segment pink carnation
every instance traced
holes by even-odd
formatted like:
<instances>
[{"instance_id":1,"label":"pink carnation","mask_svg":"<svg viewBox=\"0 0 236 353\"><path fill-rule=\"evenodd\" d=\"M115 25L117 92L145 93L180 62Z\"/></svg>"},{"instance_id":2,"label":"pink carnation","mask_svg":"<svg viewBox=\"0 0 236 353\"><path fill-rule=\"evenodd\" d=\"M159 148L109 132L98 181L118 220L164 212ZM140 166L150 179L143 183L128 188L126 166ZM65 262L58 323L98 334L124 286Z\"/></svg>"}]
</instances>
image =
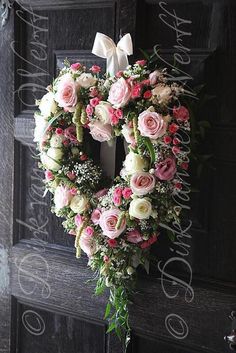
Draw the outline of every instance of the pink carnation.
<instances>
[{"instance_id":1,"label":"pink carnation","mask_svg":"<svg viewBox=\"0 0 236 353\"><path fill-rule=\"evenodd\" d=\"M160 114L146 110L139 115L138 120L138 127L140 132L142 136L144 136L148 137L152 139L156 139L164 135L166 131L167 125L166 123Z\"/></svg>"},{"instance_id":2,"label":"pink carnation","mask_svg":"<svg viewBox=\"0 0 236 353\"><path fill-rule=\"evenodd\" d=\"M142 88L141 84L136 84L132 87L131 92L131 96L133 99L136 98L140 97Z\"/></svg>"},{"instance_id":3,"label":"pink carnation","mask_svg":"<svg viewBox=\"0 0 236 353\"><path fill-rule=\"evenodd\" d=\"M86 112L87 116L91 116L92 115L94 110L92 106L91 105L87 105L86 108Z\"/></svg>"},{"instance_id":4,"label":"pink carnation","mask_svg":"<svg viewBox=\"0 0 236 353\"><path fill-rule=\"evenodd\" d=\"M183 106L179 106L181 107L174 107L173 112L174 117L178 120L183 122L189 120L189 112L187 108Z\"/></svg>"},{"instance_id":5,"label":"pink carnation","mask_svg":"<svg viewBox=\"0 0 236 353\"><path fill-rule=\"evenodd\" d=\"M126 227L126 222L124 218L118 230L116 227L121 212L120 210L115 208L116 209L111 209L103 212L100 219L100 223L99 223L104 235L108 236L111 239L117 238L125 229Z\"/></svg>"},{"instance_id":6,"label":"pink carnation","mask_svg":"<svg viewBox=\"0 0 236 353\"><path fill-rule=\"evenodd\" d=\"M132 193L132 192L131 188L125 187L127 188L124 188L123 192L122 190L122 194L124 198L125 199L129 199L131 197Z\"/></svg>"},{"instance_id":7,"label":"pink carnation","mask_svg":"<svg viewBox=\"0 0 236 353\"><path fill-rule=\"evenodd\" d=\"M121 197L116 195L113 195L113 202L116 206L120 206L122 201Z\"/></svg>"},{"instance_id":8,"label":"pink carnation","mask_svg":"<svg viewBox=\"0 0 236 353\"><path fill-rule=\"evenodd\" d=\"M108 100L115 108L119 108L125 106L128 102L130 100L131 94L130 86L129 85L123 77L121 77L114 83L112 85L109 93Z\"/></svg>"},{"instance_id":9,"label":"pink carnation","mask_svg":"<svg viewBox=\"0 0 236 353\"><path fill-rule=\"evenodd\" d=\"M98 105L100 101L98 97L96 97L91 99L90 100L90 104L92 107L96 107L96 105Z\"/></svg>"},{"instance_id":10,"label":"pink carnation","mask_svg":"<svg viewBox=\"0 0 236 353\"><path fill-rule=\"evenodd\" d=\"M139 231L135 229L136 230L130 231L127 233L127 241L130 241L128 242L136 244L142 241L142 239L141 235Z\"/></svg>"},{"instance_id":11,"label":"pink carnation","mask_svg":"<svg viewBox=\"0 0 236 353\"><path fill-rule=\"evenodd\" d=\"M132 190L135 195L142 196L152 192L154 190L155 186L155 177L147 172L137 172L131 176L130 185Z\"/></svg>"},{"instance_id":12,"label":"pink carnation","mask_svg":"<svg viewBox=\"0 0 236 353\"><path fill-rule=\"evenodd\" d=\"M156 167L155 173L156 177L160 179L161 180L169 180L173 179L177 169L176 168L176 163L174 158L172 157L168 157L170 158L167 158L163 161L157 164Z\"/></svg>"},{"instance_id":13,"label":"pink carnation","mask_svg":"<svg viewBox=\"0 0 236 353\"><path fill-rule=\"evenodd\" d=\"M101 71L101 67L97 65L93 65L90 69L93 73L99 73Z\"/></svg>"}]
</instances>

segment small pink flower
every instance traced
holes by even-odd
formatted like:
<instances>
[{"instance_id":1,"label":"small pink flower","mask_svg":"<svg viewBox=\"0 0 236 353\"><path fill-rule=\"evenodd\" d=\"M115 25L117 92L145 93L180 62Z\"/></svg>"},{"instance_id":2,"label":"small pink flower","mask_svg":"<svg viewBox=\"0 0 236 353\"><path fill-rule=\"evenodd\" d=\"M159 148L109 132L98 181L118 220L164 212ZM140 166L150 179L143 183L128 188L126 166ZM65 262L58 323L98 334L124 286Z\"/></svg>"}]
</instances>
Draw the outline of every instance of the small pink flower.
<instances>
[{"instance_id":1,"label":"small pink flower","mask_svg":"<svg viewBox=\"0 0 236 353\"><path fill-rule=\"evenodd\" d=\"M79 214L77 214L74 219L75 221L76 226L79 227L82 225L83 221L83 217Z\"/></svg>"},{"instance_id":2,"label":"small pink flower","mask_svg":"<svg viewBox=\"0 0 236 353\"><path fill-rule=\"evenodd\" d=\"M149 240L143 242L140 246L142 249L148 248L149 247L154 243L157 241L157 235L153 235L150 239L149 237Z\"/></svg>"},{"instance_id":3,"label":"small pink flower","mask_svg":"<svg viewBox=\"0 0 236 353\"><path fill-rule=\"evenodd\" d=\"M164 136L163 140L165 144L170 144L172 142L172 138L171 137L167 135L168 136Z\"/></svg>"},{"instance_id":4,"label":"small pink flower","mask_svg":"<svg viewBox=\"0 0 236 353\"><path fill-rule=\"evenodd\" d=\"M159 113L153 112L146 110L141 113L138 118L138 127L140 132L142 136L144 136L148 137L152 139L156 139L163 136L164 135L166 131L167 125L163 118Z\"/></svg>"},{"instance_id":5,"label":"small pink flower","mask_svg":"<svg viewBox=\"0 0 236 353\"><path fill-rule=\"evenodd\" d=\"M116 196L121 197L122 195L122 190L124 190L120 187L116 187L118 188L115 188L114 192L114 196Z\"/></svg>"},{"instance_id":6,"label":"small pink flower","mask_svg":"<svg viewBox=\"0 0 236 353\"><path fill-rule=\"evenodd\" d=\"M120 119L124 118L123 117L123 113L121 109L116 109L115 111L115 115Z\"/></svg>"},{"instance_id":7,"label":"small pink flower","mask_svg":"<svg viewBox=\"0 0 236 353\"><path fill-rule=\"evenodd\" d=\"M90 226L87 226L85 229L85 231L86 235L91 236L93 236L94 232L94 228Z\"/></svg>"},{"instance_id":8,"label":"small pink flower","mask_svg":"<svg viewBox=\"0 0 236 353\"><path fill-rule=\"evenodd\" d=\"M147 90L143 95L144 98L146 99L150 99L152 96L152 92L149 90Z\"/></svg>"},{"instance_id":9,"label":"small pink flower","mask_svg":"<svg viewBox=\"0 0 236 353\"><path fill-rule=\"evenodd\" d=\"M92 97L96 97L98 95L98 91L96 87L90 87L89 91L90 91L89 95Z\"/></svg>"},{"instance_id":10,"label":"small pink flower","mask_svg":"<svg viewBox=\"0 0 236 353\"><path fill-rule=\"evenodd\" d=\"M187 162L184 162L181 164L181 168L185 170L188 170L189 164Z\"/></svg>"},{"instance_id":11,"label":"small pink flower","mask_svg":"<svg viewBox=\"0 0 236 353\"><path fill-rule=\"evenodd\" d=\"M90 117L93 113L94 110L92 106L91 105L87 105L86 110L87 117L88 115Z\"/></svg>"},{"instance_id":12,"label":"small pink flower","mask_svg":"<svg viewBox=\"0 0 236 353\"><path fill-rule=\"evenodd\" d=\"M180 182L176 182L174 185L174 186L177 190L181 190L182 188L182 184Z\"/></svg>"},{"instance_id":13,"label":"small pink flower","mask_svg":"<svg viewBox=\"0 0 236 353\"><path fill-rule=\"evenodd\" d=\"M189 120L189 112L187 108L183 106L179 106L181 107L174 107L173 112L174 117L178 120L183 122Z\"/></svg>"},{"instance_id":14,"label":"small pink flower","mask_svg":"<svg viewBox=\"0 0 236 353\"><path fill-rule=\"evenodd\" d=\"M94 209L96 210L93 210L91 217L91 221L96 225L100 224L99 223L99 222L101 215L101 211L98 209Z\"/></svg>"},{"instance_id":15,"label":"small pink flower","mask_svg":"<svg viewBox=\"0 0 236 353\"><path fill-rule=\"evenodd\" d=\"M97 65L93 65L90 69L93 73L99 73L101 71L101 67Z\"/></svg>"},{"instance_id":16,"label":"small pink flower","mask_svg":"<svg viewBox=\"0 0 236 353\"><path fill-rule=\"evenodd\" d=\"M176 145L180 144L180 140L178 138L174 137L173 140L173 144Z\"/></svg>"},{"instance_id":17,"label":"small pink flower","mask_svg":"<svg viewBox=\"0 0 236 353\"><path fill-rule=\"evenodd\" d=\"M181 149L177 146L173 146L172 148L172 152L176 155L180 153Z\"/></svg>"},{"instance_id":18,"label":"small pink flower","mask_svg":"<svg viewBox=\"0 0 236 353\"><path fill-rule=\"evenodd\" d=\"M171 124L170 124L169 128L169 132L173 134L174 134L178 131L179 127L177 124L173 123Z\"/></svg>"},{"instance_id":19,"label":"small pink flower","mask_svg":"<svg viewBox=\"0 0 236 353\"><path fill-rule=\"evenodd\" d=\"M114 195L113 196L113 202L116 206L120 206L122 201L120 196Z\"/></svg>"},{"instance_id":20,"label":"small pink flower","mask_svg":"<svg viewBox=\"0 0 236 353\"><path fill-rule=\"evenodd\" d=\"M107 255L104 255L103 260L105 263L108 263L110 259L109 258Z\"/></svg>"},{"instance_id":21,"label":"small pink flower","mask_svg":"<svg viewBox=\"0 0 236 353\"><path fill-rule=\"evenodd\" d=\"M70 180L74 180L76 177L76 176L73 172L69 171L67 174L67 176Z\"/></svg>"},{"instance_id":22,"label":"small pink flower","mask_svg":"<svg viewBox=\"0 0 236 353\"><path fill-rule=\"evenodd\" d=\"M67 140L65 140L62 142L65 147L68 147L69 143L69 141Z\"/></svg>"},{"instance_id":23,"label":"small pink flower","mask_svg":"<svg viewBox=\"0 0 236 353\"><path fill-rule=\"evenodd\" d=\"M141 84L134 84L136 85L132 86L131 91L131 96L133 99L136 98L140 97L142 88Z\"/></svg>"},{"instance_id":24,"label":"small pink flower","mask_svg":"<svg viewBox=\"0 0 236 353\"><path fill-rule=\"evenodd\" d=\"M73 196L76 195L78 190L76 189L78 188L72 188L71 187L70 192Z\"/></svg>"},{"instance_id":25,"label":"small pink flower","mask_svg":"<svg viewBox=\"0 0 236 353\"><path fill-rule=\"evenodd\" d=\"M111 124L113 125L117 125L119 122L119 117L118 117L114 114L110 116L112 117L110 118L111 120Z\"/></svg>"},{"instance_id":26,"label":"small pink flower","mask_svg":"<svg viewBox=\"0 0 236 353\"><path fill-rule=\"evenodd\" d=\"M81 161L85 161L88 160L88 156L86 154L82 154L79 158Z\"/></svg>"},{"instance_id":27,"label":"small pink flower","mask_svg":"<svg viewBox=\"0 0 236 353\"><path fill-rule=\"evenodd\" d=\"M79 70L82 66L79 62L77 63L75 63L70 66L70 68L74 71L75 71Z\"/></svg>"},{"instance_id":28,"label":"small pink flower","mask_svg":"<svg viewBox=\"0 0 236 353\"><path fill-rule=\"evenodd\" d=\"M96 105L98 105L100 101L98 97L96 97L91 99L90 100L90 104L92 107L96 107Z\"/></svg>"},{"instance_id":29,"label":"small pink flower","mask_svg":"<svg viewBox=\"0 0 236 353\"><path fill-rule=\"evenodd\" d=\"M61 128L56 128L55 133L58 135L62 135L63 133L63 129Z\"/></svg>"},{"instance_id":30,"label":"small pink flower","mask_svg":"<svg viewBox=\"0 0 236 353\"><path fill-rule=\"evenodd\" d=\"M176 167L176 163L174 158L170 157L168 158L167 158L163 161L157 164L156 167L155 174L158 179L163 180L169 180L173 179L174 175L175 175L177 170Z\"/></svg>"},{"instance_id":31,"label":"small pink flower","mask_svg":"<svg viewBox=\"0 0 236 353\"><path fill-rule=\"evenodd\" d=\"M117 245L117 241L114 239L110 239L107 241L108 245L112 248L115 248Z\"/></svg>"},{"instance_id":32,"label":"small pink flower","mask_svg":"<svg viewBox=\"0 0 236 353\"><path fill-rule=\"evenodd\" d=\"M136 61L136 65L137 64L141 66L145 66L147 62L146 60L140 60Z\"/></svg>"},{"instance_id":33,"label":"small pink flower","mask_svg":"<svg viewBox=\"0 0 236 353\"><path fill-rule=\"evenodd\" d=\"M50 181L54 179L54 176L52 172L48 170L46 170L45 173L45 179L48 181Z\"/></svg>"},{"instance_id":34,"label":"small pink flower","mask_svg":"<svg viewBox=\"0 0 236 353\"><path fill-rule=\"evenodd\" d=\"M124 217L118 230L116 227L121 212L119 209L115 208L114 209L110 209L103 212L101 216L99 224L102 230L104 235L105 235L111 239L117 238L125 229L126 227L126 221Z\"/></svg>"},{"instance_id":35,"label":"small pink flower","mask_svg":"<svg viewBox=\"0 0 236 353\"><path fill-rule=\"evenodd\" d=\"M132 192L131 188L125 187L127 188L124 188L123 192L122 190L122 194L124 198L125 199L129 199L131 197L132 193Z\"/></svg>"},{"instance_id":36,"label":"small pink flower","mask_svg":"<svg viewBox=\"0 0 236 353\"><path fill-rule=\"evenodd\" d=\"M142 238L140 233L136 228L135 230L131 231L130 230L127 234L127 241L130 241L128 242L136 244L142 241Z\"/></svg>"},{"instance_id":37,"label":"small pink flower","mask_svg":"<svg viewBox=\"0 0 236 353\"><path fill-rule=\"evenodd\" d=\"M150 80L148 79L141 81L141 84L144 85L149 86L150 84Z\"/></svg>"}]
</instances>

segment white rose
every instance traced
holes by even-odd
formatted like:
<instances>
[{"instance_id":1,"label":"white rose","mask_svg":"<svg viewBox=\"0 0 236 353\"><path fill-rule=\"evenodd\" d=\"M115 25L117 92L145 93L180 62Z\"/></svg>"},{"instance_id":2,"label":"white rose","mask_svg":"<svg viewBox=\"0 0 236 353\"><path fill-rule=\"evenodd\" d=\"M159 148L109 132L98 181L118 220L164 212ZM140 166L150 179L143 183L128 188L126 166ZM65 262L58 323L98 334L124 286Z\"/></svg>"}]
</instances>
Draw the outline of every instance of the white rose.
<instances>
[{"instance_id":1,"label":"white rose","mask_svg":"<svg viewBox=\"0 0 236 353\"><path fill-rule=\"evenodd\" d=\"M97 80L91 73L83 73L78 77L77 81L80 86L84 88L88 88L95 85L95 84Z\"/></svg>"},{"instance_id":2,"label":"white rose","mask_svg":"<svg viewBox=\"0 0 236 353\"><path fill-rule=\"evenodd\" d=\"M63 142L65 139L66 138L62 135L58 135L54 134L54 136L53 134L50 140L50 146L56 148L62 147L63 146Z\"/></svg>"},{"instance_id":3,"label":"white rose","mask_svg":"<svg viewBox=\"0 0 236 353\"><path fill-rule=\"evenodd\" d=\"M34 138L33 142L40 142L44 139L46 139L46 131L45 133L48 123L47 119L39 114L37 113L36 112L34 116L35 120Z\"/></svg>"},{"instance_id":4,"label":"white rose","mask_svg":"<svg viewBox=\"0 0 236 353\"><path fill-rule=\"evenodd\" d=\"M81 214L87 207L88 203L88 199L83 195L75 195L71 201L70 206L70 207L74 213L78 213Z\"/></svg>"},{"instance_id":5,"label":"white rose","mask_svg":"<svg viewBox=\"0 0 236 353\"><path fill-rule=\"evenodd\" d=\"M95 114L98 120L100 120L103 124L107 124L110 123L110 116L109 109L112 108L111 104L107 102L103 101L101 101L95 108Z\"/></svg>"},{"instance_id":6,"label":"white rose","mask_svg":"<svg viewBox=\"0 0 236 353\"><path fill-rule=\"evenodd\" d=\"M42 115L45 117L49 117L50 115L55 113L57 108L57 105L54 99L54 94L51 92L49 92L43 96L40 102L39 107L40 110Z\"/></svg>"},{"instance_id":7,"label":"white rose","mask_svg":"<svg viewBox=\"0 0 236 353\"><path fill-rule=\"evenodd\" d=\"M130 175L137 172L142 171L148 166L147 160L146 160L141 156L131 151L131 152L128 153L124 162L124 164L125 170L128 175Z\"/></svg>"},{"instance_id":8,"label":"white rose","mask_svg":"<svg viewBox=\"0 0 236 353\"><path fill-rule=\"evenodd\" d=\"M152 206L150 202L147 198L136 198L131 201L129 209L129 215L132 217L137 218L141 220L143 219L147 219L151 216L152 212Z\"/></svg>"}]
</instances>

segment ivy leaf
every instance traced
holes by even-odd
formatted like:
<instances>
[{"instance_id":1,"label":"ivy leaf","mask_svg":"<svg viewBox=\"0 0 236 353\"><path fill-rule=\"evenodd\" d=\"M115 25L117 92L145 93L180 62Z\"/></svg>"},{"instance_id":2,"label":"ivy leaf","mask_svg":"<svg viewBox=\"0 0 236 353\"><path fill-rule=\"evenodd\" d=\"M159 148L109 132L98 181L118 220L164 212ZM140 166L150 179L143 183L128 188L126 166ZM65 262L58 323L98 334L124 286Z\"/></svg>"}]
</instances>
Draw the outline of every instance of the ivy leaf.
<instances>
[{"instance_id":1,"label":"ivy leaf","mask_svg":"<svg viewBox=\"0 0 236 353\"><path fill-rule=\"evenodd\" d=\"M147 137L143 139L146 146L149 152L151 160L151 164L155 162L155 151L152 143L150 139L150 138Z\"/></svg>"}]
</instances>

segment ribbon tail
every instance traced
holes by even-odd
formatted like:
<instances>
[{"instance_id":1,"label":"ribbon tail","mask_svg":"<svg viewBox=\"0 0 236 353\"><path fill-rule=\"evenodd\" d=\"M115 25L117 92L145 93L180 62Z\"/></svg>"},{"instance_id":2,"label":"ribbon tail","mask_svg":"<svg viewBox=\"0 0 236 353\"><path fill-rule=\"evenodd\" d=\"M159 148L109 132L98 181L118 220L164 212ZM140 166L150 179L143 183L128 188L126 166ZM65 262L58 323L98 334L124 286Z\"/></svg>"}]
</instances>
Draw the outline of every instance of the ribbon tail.
<instances>
[{"instance_id":1,"label":"ribbon tail","mask_svg":"<svg viewBox=\"0 0 236 353\"><path fill-rule=\"evenodd\" d=\"M116 55L112 55L107 58L107 67L106 72L112 76L116 74L119 70L119 64L117 55L115 54Z\"/></svg>"},{"instance_id":2,"label":"ribbon tail","mask_svg":"<svg viewBox=\"0 0 236 353\"><path fill-rule=\"evenodd\" d=\"M119 53L118 54L118 60L119 70L123 71L124 70L126 69L129 64L129 62L127 56L124 52L122 53L123 52Z\"/></svg>"}]
</instances>

